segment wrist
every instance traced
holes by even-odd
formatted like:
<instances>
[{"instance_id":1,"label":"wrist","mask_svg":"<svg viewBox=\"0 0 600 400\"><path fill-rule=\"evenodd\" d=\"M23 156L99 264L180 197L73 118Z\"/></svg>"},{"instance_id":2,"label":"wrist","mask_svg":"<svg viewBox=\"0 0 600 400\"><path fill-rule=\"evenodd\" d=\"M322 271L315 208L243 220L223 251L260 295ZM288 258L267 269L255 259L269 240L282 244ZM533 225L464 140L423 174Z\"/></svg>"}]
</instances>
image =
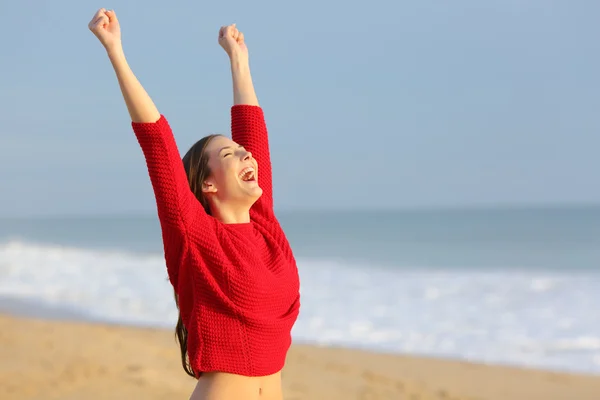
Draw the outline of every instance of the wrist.
<instances>
[{"instance_id":1,"label":"wrist","mask_svg":"<svg viewBox=\"0 0 600 400\"><path fill-rule=\"evenodd\" d=\"M120 41L105 47L108 57L112 59L116 58L120 58L124 56L124 52L121 44Z\"/></svg>"},{"instance_id":2,"label":"wrist","mask_svg":"<svg viewBox=\"0 0 600 400\"><path fill-rule=\"evenodd\" d=\"M232 69L249 69L249 59L247 54L243 54L239 52L233 51L229 56Z\"/></svg>"}]
</instances>

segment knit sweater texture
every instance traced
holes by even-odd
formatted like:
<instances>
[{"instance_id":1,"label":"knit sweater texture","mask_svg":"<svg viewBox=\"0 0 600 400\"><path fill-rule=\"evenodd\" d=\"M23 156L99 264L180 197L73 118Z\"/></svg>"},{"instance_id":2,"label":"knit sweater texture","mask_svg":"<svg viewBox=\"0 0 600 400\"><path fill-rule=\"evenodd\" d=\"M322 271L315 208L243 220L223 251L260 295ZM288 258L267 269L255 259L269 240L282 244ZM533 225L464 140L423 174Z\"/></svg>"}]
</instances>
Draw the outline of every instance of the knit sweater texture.
<instances>
[{"instance_id":1,"label":"knit sweater texture","mask_svg":"<svg viewBox=\"0 0 600 400\"><path fill-rule=\"evenodd\" d=\"M131 123L144 155L155 196L161 229L168 276L178 296L181 316L188 333L188 355L190 364L198 378L202 372L218 371L248 376L266 376L282 370L291 341L291 330L298 316L300 304L298 271L291 248L273 210L272 179L268 135L262 108L248 105L236 105L231 108L232 139L252 153L258 164L258 183L264 192L250 210L250 223L224 224L206 213L190 188L181 157L169 124L163 115L154 123Z\"/></svg>"}]
</instances>

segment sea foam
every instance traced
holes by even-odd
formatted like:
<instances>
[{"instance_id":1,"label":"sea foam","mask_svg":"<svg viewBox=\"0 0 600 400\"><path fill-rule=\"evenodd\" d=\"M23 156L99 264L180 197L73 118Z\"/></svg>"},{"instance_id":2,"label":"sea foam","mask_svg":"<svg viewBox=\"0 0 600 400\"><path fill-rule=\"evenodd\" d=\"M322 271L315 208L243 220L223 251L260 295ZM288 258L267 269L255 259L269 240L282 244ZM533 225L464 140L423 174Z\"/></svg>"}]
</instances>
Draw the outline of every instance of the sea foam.
<instances>
[{"instance_id":1,"label":"sea foam","mask_svg":"<svg viewBox=\"0 0 600 400\"><path fill-rule=\"evenodd\" d=\"M564 272L517 268L491 270L400 267L396 268L334 260L300 259L298 263L301 277L301 313L293 332L294 340L325 345L341 345L385 351L465 359L475 361L594 373L600 372L600 273L592 271ZM6 309L15 304L43 305L46 310L60 310L91 319L121 323L173 328L177 315L162 256L158 254L143 254L75 248L13 240L0 244L0 300Z\"/></svg>"}]
</instances>

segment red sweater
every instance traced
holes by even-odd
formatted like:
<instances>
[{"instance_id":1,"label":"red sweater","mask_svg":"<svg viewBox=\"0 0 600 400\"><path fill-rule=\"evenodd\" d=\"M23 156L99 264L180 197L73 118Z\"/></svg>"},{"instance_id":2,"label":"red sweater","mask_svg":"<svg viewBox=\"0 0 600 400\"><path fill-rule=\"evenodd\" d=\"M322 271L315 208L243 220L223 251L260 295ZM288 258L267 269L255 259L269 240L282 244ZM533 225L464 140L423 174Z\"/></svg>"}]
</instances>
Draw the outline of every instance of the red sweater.
<instances>
[{"instance_id":1,"label":"red sweater","mask_svg":"<svg viewBox=\"0 0 600 400\"><path fill-rule=\"evenodd\" d=\"M249 376L265 376L282 370L291 341L291 330L299 313L299 278L295 260L286 237L273 212L272 179L267 130L262 110L259 106L237 105L231 108L232 126L232 139L252 153L259 166L259 183L264 193L250 210L251 223L224 224L206 213L190 189L182 160L167 120L162 115L156 123L131 123L144 154L156 199L158 215L160 221L167 269L170 281L179 297L180 312L188 333L188 353L191 365L197 376L202 372L217 371Z\"/></svg>"}]
</instances>

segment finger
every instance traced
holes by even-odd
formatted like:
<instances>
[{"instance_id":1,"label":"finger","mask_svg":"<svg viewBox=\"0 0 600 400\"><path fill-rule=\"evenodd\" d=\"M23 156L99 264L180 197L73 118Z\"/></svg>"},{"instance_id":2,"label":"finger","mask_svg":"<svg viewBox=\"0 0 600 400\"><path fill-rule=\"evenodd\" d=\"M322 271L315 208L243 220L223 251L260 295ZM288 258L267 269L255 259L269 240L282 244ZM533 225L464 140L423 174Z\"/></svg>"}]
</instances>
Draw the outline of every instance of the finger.
<instances>
[{"instance_id":1,"label":"finger","mask_svg":"<svg viewBox=\"0 0 600 400\"><path fill-rule=\"evenodd\" d=\"M232 37L233 37L234 27L233 25L228 25L230 26L226 26L225 31L225 36Z\"/></svg>"},{"instance_id":2,"label":"finger","mask_svg":"<svg viewBox=\"0 0 600 400\"><path fill-rule=\"evenodd\" d=\"M109 24L109 18L105 15L101 15L92 25L92 29L95 29L99 27L102 27Z\"/></svg>"},{"instance_id":3,"label":"finger","mask_svg":"<svg viewBox=\"0 0 600 400\"><path fill-rule=\"evenodd\" d=\"M110 22L118 22L118 20L115 12L113 11L115 10L108 10L110 11L106 11L105 15L107 16Z\"/></svg>"},{"instance_id":4,"label":"finger","mask_svg":"<svg viewBox=\"0 0 600 400\"><path fill-rule=\"evenodd\" d=\"M106 13L106 9L104 8L100 8L95 14L93 18L91 19L95 20L102 15L104 15Z\"/></svg>"},{"instance_id":5,"label":"finger","mask_svg":"<svg viewBox=\"0 0 600 400\"><path fill-rule=\"evenodd\" d=\"M226 27L224 26L222 26L219 30L219 39L220 39L224 38L225 34Z\"/></svg>"},{"instance_id":6,"label":"finger","mask_svg":"<svg viewBox=\"0 0 600 400\"><path fill-rule=\"evenodd\" d=\"M240 43L244 43L244 34L241 32L240 32L237 40L239 44Z\"/></svg>"},{"instance_id":7,"label":"finger","mask_svg":"<svg viewBox=\"0 0 600 400\"><path fill-rule=\"evenodd\" d=\"M101 26L109 23L110 22L108 16L104 15L101 15L98 19L95 24L97 26Z\"/></svg>"},{"instance_id":8,"label":"finger","mask_svg":"<svg viewBox=\"0 0 600 400\"><path fill-rule=\"evenodd\" d=\"M91 30L92 27L103 14L104 14L105 10L106 9L101 8L96 12L90 21L88 25L88 26Z\"/></svg>"},{"instance_id":9,"label":"finger","mask_svg":"<svg viewBox=\"0 0 600 400\"><path fill-rule=\"evenodd\" d=\"M94 18L92 18L92 23L95 23L100 19L104 17L107 17L107 12L105 8L101 9L94 15Z\"/></svg>"}]
</instances>

